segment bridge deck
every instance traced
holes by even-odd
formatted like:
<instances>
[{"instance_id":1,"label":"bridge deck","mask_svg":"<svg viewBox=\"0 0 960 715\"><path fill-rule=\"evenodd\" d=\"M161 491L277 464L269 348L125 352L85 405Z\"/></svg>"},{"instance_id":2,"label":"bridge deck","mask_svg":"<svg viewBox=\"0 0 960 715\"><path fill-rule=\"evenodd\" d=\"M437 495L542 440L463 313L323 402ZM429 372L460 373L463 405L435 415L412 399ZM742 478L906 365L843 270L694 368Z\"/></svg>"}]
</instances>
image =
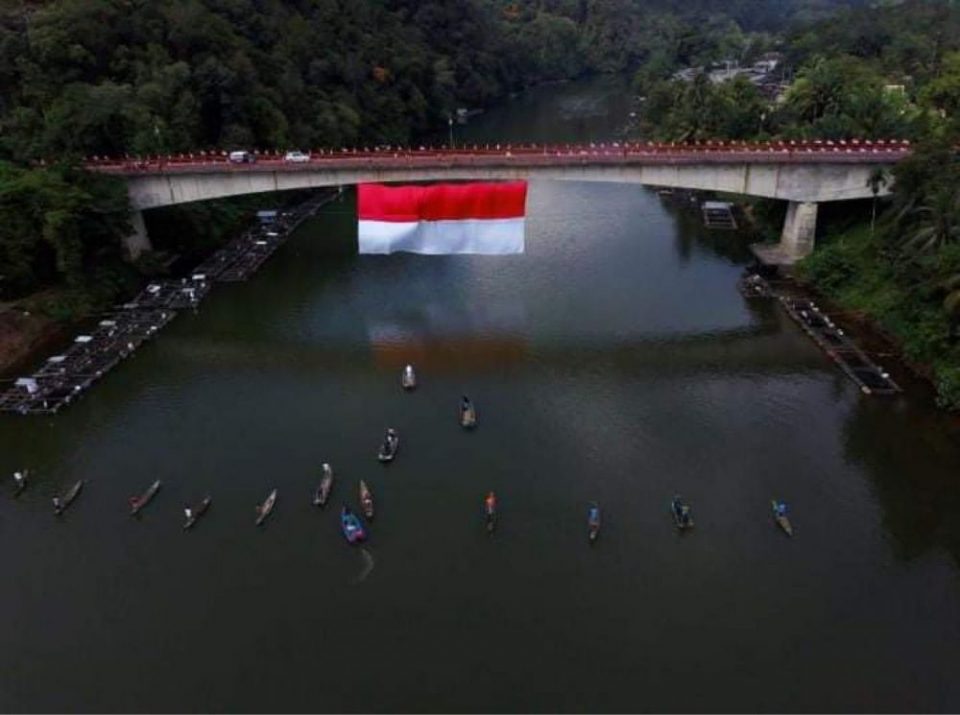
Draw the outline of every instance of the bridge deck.
<instances>
[{"instance_id":1,"label":"bridge deck","mask_svg":"<svg viewBox=\"0 0 960 715\"><path fill-rule=\"evenodd\" d=\"M457 149L419 148L383 148L355 150L320 150L311 154L308 162L287 162L280 153L259 153L254 163L230 163L227 153L214 151L161 156L112 158L92 157L84 163L88 169L108 173L133 176L149 173L256 173L265 171L306 172L321 169L465 167L607 165L770 164L886 164L900 160L911 153L908 141L851 141L837 141L748 143L738 142L708 142L699 144L623 143L583 145L493 145L464 147Z\"/></svg>"}]
</instances>

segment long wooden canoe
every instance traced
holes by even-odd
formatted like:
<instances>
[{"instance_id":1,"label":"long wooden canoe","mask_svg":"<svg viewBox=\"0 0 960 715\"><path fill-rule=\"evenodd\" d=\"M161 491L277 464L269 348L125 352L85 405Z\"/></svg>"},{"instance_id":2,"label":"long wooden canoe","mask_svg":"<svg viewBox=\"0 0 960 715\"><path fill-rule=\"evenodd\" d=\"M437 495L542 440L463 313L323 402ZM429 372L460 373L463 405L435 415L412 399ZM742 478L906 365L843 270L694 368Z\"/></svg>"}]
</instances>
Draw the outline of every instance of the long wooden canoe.
<instances>
[{"instance_id":1,"label":"long wooden canoe","mask_svg":"<svg viewBox=\"0 0 960 715\"><path fill-rule=\"evenodd\" d=\"M186 518L183 528L187 530L191 529L194 525L208 510L212 502L212 497L208 495L195 507L191 511L190 516Z\"/></svg>"},{"instance_id":2,"label":"long wooden canoe","mask_svg":"<svg viewBox=\"0 0 960 715\"><path fill-rule=\"evenodd\" d=\"M257 507L257 513L258 515L255 523L258 527L265 521L272 511L275 505L277 497L277 489L274 489L263 503Z\"/></svg>"},{"instance_id":3,"label":"long wooden canoe","mask_svg":"<svg viewBox=\"0 0 960 715\"><path fill-rule=\"evenodd\" d=\"M82 479L76 482L66 493L62 498L58 497L54 498L54 513L58 515L62 514L75 500L80 493L85 483Z\"/></svg>"},{"instance_id":4,"label":"long wooden canoe","mask_svg":"<svg viewBox=\"0 0 960 715\"><path fill-rule=\"evenodd\" d=\"M157 479L148 488L141 496L131 498L130 502L131 508L131 516L136 516L154 497L161 487L161 480Z\"/></svg>"}]
</instances>

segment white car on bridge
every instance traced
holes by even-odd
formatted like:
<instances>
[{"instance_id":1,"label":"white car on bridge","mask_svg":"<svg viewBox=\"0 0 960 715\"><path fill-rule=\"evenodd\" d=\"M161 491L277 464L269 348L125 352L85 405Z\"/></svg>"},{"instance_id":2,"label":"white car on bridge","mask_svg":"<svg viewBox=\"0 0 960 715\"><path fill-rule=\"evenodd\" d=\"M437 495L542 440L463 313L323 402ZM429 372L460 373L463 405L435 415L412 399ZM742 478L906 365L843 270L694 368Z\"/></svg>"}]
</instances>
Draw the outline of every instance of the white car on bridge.
<instances>
[{"instance_id":1,"label":"white car on bridge","mask_svg":"<svg viewBox=\"0 0 960 715\"><path fill-rule=\"evenodd\" d=\"M284 161L297 163L308 162L310 161L310 156L308 153L304 153L300 151L288 151L284 157Z\"/></svg>"}]
</instances>

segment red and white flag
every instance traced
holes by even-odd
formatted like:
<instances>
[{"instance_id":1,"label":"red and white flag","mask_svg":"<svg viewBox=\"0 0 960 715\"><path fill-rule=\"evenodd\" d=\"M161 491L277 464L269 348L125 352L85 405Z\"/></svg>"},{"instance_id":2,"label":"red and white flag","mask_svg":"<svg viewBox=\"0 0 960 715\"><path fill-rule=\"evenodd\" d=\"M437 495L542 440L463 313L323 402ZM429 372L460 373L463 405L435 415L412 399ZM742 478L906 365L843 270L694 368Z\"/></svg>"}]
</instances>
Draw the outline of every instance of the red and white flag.
<instances>
[{"instance_id":1,"label":"red and white flag","mask_svg":"<svg viewBox=\"0 0 960 715\"><path fill-rule=\"evenodd\" d=\"M407 252L423 254L489 254L498 255L523 253L526 190L526 181L448 184L390 187L379 184L362 184L358 185L359 252L363 254L387 254L397 252Z\"/></svg>"}]
</instances>

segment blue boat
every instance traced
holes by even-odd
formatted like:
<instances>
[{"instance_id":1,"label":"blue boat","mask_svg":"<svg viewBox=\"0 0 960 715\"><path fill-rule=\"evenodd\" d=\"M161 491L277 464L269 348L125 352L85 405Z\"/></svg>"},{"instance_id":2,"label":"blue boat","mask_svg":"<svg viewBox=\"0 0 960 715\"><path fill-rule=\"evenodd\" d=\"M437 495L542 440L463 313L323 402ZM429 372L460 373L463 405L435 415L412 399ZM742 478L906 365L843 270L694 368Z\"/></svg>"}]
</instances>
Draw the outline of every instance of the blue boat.
<instances>
[{"instance_id":1,"label":"blue boat","mask_svg":"<svg viewBox=\"0 0 960 715\"><path fill-rule=\"evenodd\" d=\"M591 543L595 541L599 533L601 525L601 514L599 505L595 502L591 502L588 512L588 536Z\"/></svg>"},{"instance_id":2,"label":"blue boat","mask_svg":"<svg viewBox=\"0 0 960 715\"><path fill-rule=\"evenodd\" d=\"M366 533L362 522L358 516L345 505L341 509L341 527L345 538L350 544L361 542L366 539Z\"/></svg>"}]
</instances>

